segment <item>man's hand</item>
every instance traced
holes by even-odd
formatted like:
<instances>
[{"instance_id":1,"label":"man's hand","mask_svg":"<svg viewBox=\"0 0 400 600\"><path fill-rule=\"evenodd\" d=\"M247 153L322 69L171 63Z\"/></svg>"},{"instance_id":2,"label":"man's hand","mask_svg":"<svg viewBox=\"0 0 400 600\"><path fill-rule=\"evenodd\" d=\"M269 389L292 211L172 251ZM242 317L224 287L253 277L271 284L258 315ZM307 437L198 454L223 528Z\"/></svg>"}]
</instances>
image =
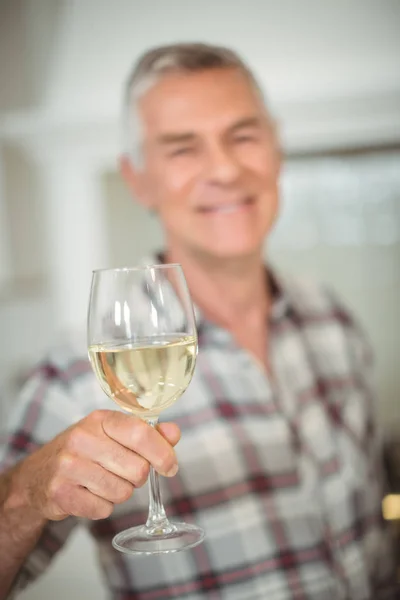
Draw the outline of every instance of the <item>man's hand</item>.
<instances>
[{"instance_id":1,"label":"man's hand","mask_svg":"<svg viewBox=\"0 0 400 600\"><path fill-rule=\"evenodd\" d=\"M180 429L173 423L161 424L155 429L138 418L115 411L100 410L94 412L76 424L70 427L19 464L13 473L11 491L8 501L8 508L29 507L40 513L43 519L60 520L70 515L92 519L102 519L111 515L114 505L128 500L135 488L143 485L147 480L150 464L163 476L174 476L178 469L176 457L173 447L180 439Z\"/></svg>"}]
</instances>

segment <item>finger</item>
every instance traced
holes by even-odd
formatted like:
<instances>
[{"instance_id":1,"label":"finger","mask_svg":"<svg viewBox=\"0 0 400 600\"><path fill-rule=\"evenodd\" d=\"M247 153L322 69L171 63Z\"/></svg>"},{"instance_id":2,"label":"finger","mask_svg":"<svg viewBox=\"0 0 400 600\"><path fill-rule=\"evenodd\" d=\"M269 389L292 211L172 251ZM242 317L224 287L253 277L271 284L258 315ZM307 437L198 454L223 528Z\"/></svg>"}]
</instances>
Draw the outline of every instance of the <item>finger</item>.
<instances>
[{"instance_id":1,"label":"finger","mask_svg":"<svg viewBox=\"0 0 400 600\"><path fill-rule=\"evenodd\" d=\"M78 431L74 431L74 435L70 435L66 446L67 452L94 461L112 473L130 482L136 487L141 487L147 480L149 472L149 464L147 460L105 435L100 436L93 431L82 429Z\"/></svg>"},{"instance_id":2,"label":"finger","mask_svg":"<svg viewBox=\"0 0 400 600\"><path fill-rule=\"evenodd\" d=\"M111 412L104 416L102 425L104 431L109 437L138 454L148 461L160 474L167 476L171 476L175 475L178 469L176 456L172 446L157 430L138 418L130 416L117 412Z\"/></svg>"},{"instance_id":3,"label":"finger","mask_svg":"<svg viewBox=\"0 0 400 600\"><path fill-rule=\"evenodd\" d=\"M63 514L71 515L95 520L108 518L111 514L113 509L112 503L94 494L87 489L65 481L61 485L57 487L54 497L56 502Z\"/></svg>"},{"instance_id":4,"label":"finger","mask_svg":"<svg viewBox=\"0 0 400 600\"><path fill-rule=\"evenodd\" d=\"M125 480L137 488L142 487L148 479L150 466L148 461L140 455L109 439L109 444L105 443L103 451L97 454L96 462L105 469Z\"/></svg>"},{"instance_id":5,"label":"finger","mask_svg":"<svg viewBox=\"0 0 400 600\"><path fill-rule=\"evenodd\" d=\"M77 485L85 488L97 496L114 504L118 504L124 502L130 498L134 490L133 484L112 473L96 463L81 457L64 454L62 462L61 475L68 481Z\"/></svg>"},{"instance_id":6,"label":"finger","mask_svg":"<svg viewBox=\"0 0 400 600\"><path fill-rule=\"evenodd\" d=\"M174 423L166 422L168 423L160 423L157 427L157 429L162 436L174 447L180 440L181 434L179 427Z\"/></svg>"}]
</instances>

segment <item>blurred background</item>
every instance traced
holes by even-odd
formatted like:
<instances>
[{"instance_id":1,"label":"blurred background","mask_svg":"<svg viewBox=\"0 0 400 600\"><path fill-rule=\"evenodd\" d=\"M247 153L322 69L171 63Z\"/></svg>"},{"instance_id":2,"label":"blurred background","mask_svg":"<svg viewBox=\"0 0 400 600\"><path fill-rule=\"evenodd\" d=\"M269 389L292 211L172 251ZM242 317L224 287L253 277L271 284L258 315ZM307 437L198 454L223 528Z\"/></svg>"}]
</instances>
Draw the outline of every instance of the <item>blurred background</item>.
<instances>
[{"instance_id":1,"label":"blurred background","mask_svg":"<svg viewBox=\"0 0 400 600\"><path fill-rule=\"evenodd\" d=\"M360 319L372 341L376 352L380 418L387 440L400 437L400 0L201 0L0 0L0 426L6 417L24 374L65 328L84 327L92 268L135 264L141 255L163 245L157 220L134 203L119 179L117 161L121 146L119 109L123 82L133 62L147 47L173 41L208 41L231 46L246 58L265 90L279 123L286 160L282 180L282 217L269 243L268 253L275 264L287 270L312 275L334 286ZM102 600L105 596L87 535L78 531L50 571L21 598L33 600L53 598L56 585L58 600L76 596Z\"/></svg>"}]
</instances>

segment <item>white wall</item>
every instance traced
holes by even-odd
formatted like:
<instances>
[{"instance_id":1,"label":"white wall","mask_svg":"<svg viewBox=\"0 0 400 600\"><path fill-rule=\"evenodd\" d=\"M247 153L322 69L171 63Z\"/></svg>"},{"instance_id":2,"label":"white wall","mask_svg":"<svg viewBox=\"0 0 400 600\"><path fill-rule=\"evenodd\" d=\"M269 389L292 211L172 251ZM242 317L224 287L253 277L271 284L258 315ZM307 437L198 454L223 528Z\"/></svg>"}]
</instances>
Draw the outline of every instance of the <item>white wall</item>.
<instances>
[{"instance_id":1,"label":"white wall","mask_svg":"<svg viewBox=\"0 0 400 600\"><path fill-rule=\"evenodd\" d=\"M0 8L0 422L13 398L10 381L43 352L60 327L83 321L91 267L136 260L145 250L159 245L160 233L154 219L133 205L116 177L116 158L119 147L118 114L122 81L139 52L152 45L179 40L204 40L233 46L247 58L265 87L281 123L284 147L294 152L400 142L400 3L396 0L236 0L202 0L114 0L2 0ZM330 280L362 318L374 342L379 357L379 385L382 399L381 418L388 430L399 426L398 400L400 387L398 364L400 319L399 297L400 255L398 232L400 198L395 177L386 169L389 162L400 173L398 154L391 163L388 157L361 166L348 161L338 166L305 161L291 162L286 182L286 202L281 229L270 252L277 262L290 269L307 271ZM28 600L52 600L55 585L59 600L75 597L102 598L102 588L88 538L80 532L47 576L23 596ZM347 237L336 237L344 222L350 225ZM79 231L72 235L74 221L78 222Z\"/></svg>"},{"instance_id":2,"label":"white wall","mask_svg":"<svg viewBox=\"0 0 400 600\"><path fill-rule=\"evenodd\" d=\"M115 122L119 109L121 85L137 54L152 45L179 40L202 40L233 45L251 63L282 119L288 145L305 147L312 144L354 142L355 138L391 138L394 134L389 125L399 117L400 74L398 70L400 6L397 0L301 0L252 0L232 2L227 0L197 2L192 0L117 0L111 4L108 0L8 0L2 3L0 17L5 24L0 42L0 69L6 76L7 84L0 99L0 112L3 130L51 128L64 123Z\"/></svg>"}]
</instances>

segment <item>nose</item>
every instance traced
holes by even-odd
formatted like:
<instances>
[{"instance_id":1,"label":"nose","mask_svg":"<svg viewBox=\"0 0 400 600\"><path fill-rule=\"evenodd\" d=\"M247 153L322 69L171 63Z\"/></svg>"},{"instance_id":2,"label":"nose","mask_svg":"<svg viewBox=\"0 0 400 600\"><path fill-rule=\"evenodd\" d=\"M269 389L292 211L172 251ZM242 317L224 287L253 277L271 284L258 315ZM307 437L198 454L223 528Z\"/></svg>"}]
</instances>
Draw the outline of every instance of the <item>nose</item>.
<instances>
[{"instance_id":1,"label":"nose","mask_svg":"<svg viewBox=\"0 0 400 600\"><path fill-rule=\"evenodd\" d=\"M215 142L209 145L207 155L207 178L209 182L218 185L229 185L234 183L238 180L240 173L240 166L233 152L222 143L219 142Z\"/></svg>"}]
</instances>

